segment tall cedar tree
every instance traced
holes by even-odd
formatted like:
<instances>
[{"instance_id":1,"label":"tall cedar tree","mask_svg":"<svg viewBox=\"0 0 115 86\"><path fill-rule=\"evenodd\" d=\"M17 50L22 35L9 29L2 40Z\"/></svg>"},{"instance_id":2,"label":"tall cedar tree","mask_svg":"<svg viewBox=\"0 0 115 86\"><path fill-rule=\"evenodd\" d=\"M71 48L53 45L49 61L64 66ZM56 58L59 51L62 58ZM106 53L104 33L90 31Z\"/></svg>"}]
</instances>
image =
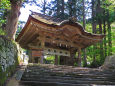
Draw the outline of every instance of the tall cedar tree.
<instances>
[{"instance_id":1,"label":"tall cedar tree","mask_svg":"<svg viewBox=\"0 0 115 86\"><path fill-rule=\"evenodd\" d=\"M52 16L59 18L61 18L63 20L67 18L66 16L65 18L65 1L63 0L53 0L51 1L52 7L52 13L53 15Z\"/></svg>"},{"instance_id":2,"label":"tall cedar tree","mask_svg":"<svg viewBox=\"0 0 115 86\"><path fill-rule=\"evenodd\" d=\"M69 17L75 16L76 18L76 0L68 0L68 5L69 13Z\"/></svg>"},{"instance_id":3,"label":"tall cedar tree","mask_svg":"<svg viewBox=\"0 0 115 86\"><path fill-rule=\"evenodd\" d=\"M97 20L99 27L99 33L102 34L102 21L103 13L103 9L101 7L101 1L99 0L97 0L97 8L96 6L97 14ZM102 64L104 61L103 48L103 41L101 41L100 44L100 60Z\"/></svg>"},{"instance_id":4,"label":"tall cedar tree","mask_svg":"<svg viewBox=\"0 0 115 86\"><path fill-rule=\"evenodd\" d=\"M6 29L6 36L11 39L15 39L15 35L17 27L19 15L20 15L20 9L22 4L22 0L10 0L11 5L11 9L9 14L7 18Z\"/></svg>"},{"instance_id":5,"label":"tall cedar tree","mask_svg":"<svg viewBox=\"0 0 115 86\"><path fill-rule=\"evenodd\" d=\"M111 55L112 55L112 43L111 32L110 19L109 21L110 17L110 14L108 9L107 11L107 18L108 16L107 23L108 35L108 47L109 45L108 49L109 47L108 52L108 56Z\"/></svg>"},{"instance_id":6,"label":"tall cedar tree","mask_svg":"<svg viewBox=\"0 0 115 86\"><path fill-rule=\"evenodd\" d=\"M83 28L85 29L86 24L85 21L85 0L82 0L83 4ZM84 54L84 59L83 57L84 61L84 65L86 68L87 64L87 60L86 49L83 50Z\"/></svg>"},{"instance_id":7,"label":"tall cedar tree","mask_svg":"<svg viewBox=\"0 0 115 86\"><path fill-rule=\"evenodd\" d=\"M92 32L95 33L96 33L96 28L95 15L95 0L92 0ZM96 56L94 52L93 54L93 62L94 66L96 62ZM93 47L94 51L96 48L95 44Z\"/></svg>"}]
</instances>

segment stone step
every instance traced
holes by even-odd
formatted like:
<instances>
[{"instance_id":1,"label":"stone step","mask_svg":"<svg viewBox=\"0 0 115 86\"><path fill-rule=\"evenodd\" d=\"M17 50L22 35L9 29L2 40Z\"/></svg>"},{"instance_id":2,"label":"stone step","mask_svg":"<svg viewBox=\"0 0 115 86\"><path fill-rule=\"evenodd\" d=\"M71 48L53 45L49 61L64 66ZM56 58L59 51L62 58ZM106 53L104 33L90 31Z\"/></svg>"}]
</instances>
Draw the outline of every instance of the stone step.
<instances>
[{"instance_id":1,"label":"stone step","mask_svg":"<svg viewBox=\"0 0 115 86\"><path fill-rule=\"evenodd\" d=\"M88 74L92 75L90 74L95 75L93 74L98 75L113 75L111 74L115 75L115 72L109 74L107 73L93 73L81 72L76 72L66 73L62 71L60 72L61 71L54 72L56 71L43 70L45 71L40 70L42 71L38 70L36 72L33 68L33 70L29 70L26 72L25 70L25 73L28 73L35 74L39 72L40 73L47 73L45 74L50 73L60 73L58 74L62 73L67 74L74 75L78 74L76 75L83 74Z\"/></svg>"},{"instance_id":2,"label":"stone step","mask_svg":"<svg viewBox=\"0 0 115 86\"><path fill-rule=\"evenodd\" d=\"M25 71L21 79L20 84L26 86L98 86L96 85L100 86L104 86L103 85L107 86L108 85L113 86L111 85L115 86L115 71L109 71L111 70L103 71L98 69L82 68L78 67L80 68L69 66L63 66L47 65L36 65L34 66L28 66Z\"/></svg>"},{"instance_id":3,"label":"stone step","mask_svg":"<svg viewBox=\"0 0 115 86\"><path fill-rule=\"evenodd\" d=\"M41 82L37 81L21 81L20 84L24 84L26 86L91 86L88 84L74 84L68 83L54 82L43 82L39 81Z\"/></svg>"},{"instance_id":4,"label":"stone step","mask_svg":"<svg viewBox=\"0 0 115 86\"><path fill-rule=\"evenodd\" d=\"M73 76L74 75L62 75L64 74L60 75L55 73L56 74L48 74L50 75L46 74L26 74L24 73L23 77L29 78L32 77L36 78L45 77L43 78L48 77L48 78L50 77L54 78L52 77L67 77L80 78L103 78L110 77L110 75L97 75L83 74L78 74L80 75L77 74ZM112 78L112 77L111 76L111 78ZM113 78L114 78L114 77L113 76Z\"/></svg>"},{"instance_id":5,"label":"stone step","mask_svg":"<svg viewBox=\"0 0 115 86\"><path fill-rule=\"evenodd\" d=\"M84 85L84 84L91 85L91 84L95 84L95 85L115 85L115 82L109 82L109 81L76 81L76 82L63 82L63 81L60 81L58 82L58 81L42 81L42 80L41 81L22 81L20 83L25 85L29 85L30 83L31 85L36 85L36 86L42 83L43 86L44 86L45 84L47 84L46 86L48 85L48 86L57 86L58 84L59 86L63 85L63 86L66 85L67 86L67 85L69 86L70 85L70 86L77 85L77 84L80 84L80 86L83 84ZM43 84L44 84L44 85ZM40 86L41 86L41 85Z\"/></svg>"},{"instance_id":6,"label":"stone step","mask_svg":"<svg viewBox=\"0 0 115 86\"><path fill-rule=\"evenodd\" d=\"M33 72L37 72L38 71L45 72L49 71L47 72L66 72L62 69L58 70L49 69L41 68L35 68L29 69L30 68L26 69L26 71L30 72L28 71ZM85 74L83 73L95 74L93 73L98 74L108 74L115 73L115 72L108 72L96 71L89 71L85 70L79 71L81 70L77 71L76 71L72 70L74 71L70 71L68 72L79 73ZM69 69L68 68L68 70L69 70Z\"/></svg>"},{"instance_id":7,"label":"stone step","mask_svg":"<svg viewBox=\"0 0 115 86\"><path fill-rule=\"evenodd\" d=\"M108 78L115 79L115 77L110 75L100 75L86 74L77 74L73 76L74 75L62 74L58 74L54 73L50 74L52 73L47 74L41 73L37 74L25 73L24 72L23 77L30 78L34 77L35 78L40 78L45 77L43 78L48 78L53 77L51 78L55 77L53 78L58 77L64 78L63 77L67 78L69 77L72 78L70 77L77 78L103 78L101 79Z\"/></svg>"},{"instance_id":8,"label":"stone step","mask_svg":"<svg viewBox=\"0 0 115 86\"><path fill-rule=\"evenodd\" d=\"M79 81L83 81L87 82L91 81L89 82L101 82L99 81L103 82L107 82L109 80L96 79L88 79L90 78L86 79L88 78L84 79L85 78L79 79L73 79L75 80L71 79L70 80L64 79L46 79L42 78L38 79L35 79L31 78L33 79L29 78L23 78L22 81L37 81L50 82L58 82L71 83L75 83Z\"/></svg>"}]
</instances>

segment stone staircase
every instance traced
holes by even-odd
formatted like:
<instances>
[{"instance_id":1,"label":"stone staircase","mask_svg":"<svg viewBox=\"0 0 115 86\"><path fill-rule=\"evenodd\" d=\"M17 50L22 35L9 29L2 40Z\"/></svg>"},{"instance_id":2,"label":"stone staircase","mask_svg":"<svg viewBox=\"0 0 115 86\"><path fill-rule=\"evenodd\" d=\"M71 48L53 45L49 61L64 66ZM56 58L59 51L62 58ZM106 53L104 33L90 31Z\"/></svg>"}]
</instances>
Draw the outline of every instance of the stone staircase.
<instances>
[{"instance_id":1,"label":"stone staircase","mask_svg":"<svg viewBox=\"0 0 115 86\"><path fill-rule=\"evenodd\" d=\"M99 69L95 69L85 68L69 66L60 66L45 64L39 65L41 64L33 64L35 65L29 64L31 65L28 65L23 74L20 82L20 86L108 86L106 85L111 86L115 86L115 71L113 70L108 70L104 71Z\"/></svg>"}]
</instances>

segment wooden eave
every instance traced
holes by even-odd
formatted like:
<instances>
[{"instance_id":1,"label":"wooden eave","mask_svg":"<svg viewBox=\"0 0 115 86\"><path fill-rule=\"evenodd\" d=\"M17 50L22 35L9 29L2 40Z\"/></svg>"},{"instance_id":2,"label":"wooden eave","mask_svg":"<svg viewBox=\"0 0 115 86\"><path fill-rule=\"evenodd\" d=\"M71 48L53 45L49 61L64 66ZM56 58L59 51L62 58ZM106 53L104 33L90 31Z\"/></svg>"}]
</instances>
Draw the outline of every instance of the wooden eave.
<instances>
[{"instance_id":1,"label":"wooden eave","mask_svg":"<svg viewBox=\"0 0 115 86\"><path fill-rule=\"evenodd\" d=\"M51 36L53 38L45 39L46 44L47 42L51 44L51 46L56 47L56 42L58 46L58 44L63 44L61 45L66 46L66 43L68 47L66 48L71 48L71 47L75 48L79 47L84 48L91 45L96 43L102 40L104 36L105 35L102 35L92 34L84 31L82 26L79 24L68 20L60 22L59 24L59 22L57 23L55 22L51 24L49 24L34 17L30 15L26 24L20 33L16 40L21 46L25 48L29 48L28 43L33 43L33 44L38 42L40 39L41 38L37 36L40 35L42 33L46 34L50 34ZM72 35L71 29L72 28L77 30L81 32L79 33L76 32L76 34ZM62 39L62 41L64 40L64 42L58 41L54 40L54 38L52 36L58 37L57 36ZM44 30L38 30L41 28L38 26L42 26L42 27L47 29ZM73 36L70 39L69 37L71 35ZM49 28L49 32L48 33L47 28ZM65 40L69 41L70 42L66 42ZM41 37L44 36L43 34ZM67 27L71 27L71 28L69 28ZM52 42L55 41L55 43ZM67 37L66 35L67 33Z\"/></svg>"}]
</instances>

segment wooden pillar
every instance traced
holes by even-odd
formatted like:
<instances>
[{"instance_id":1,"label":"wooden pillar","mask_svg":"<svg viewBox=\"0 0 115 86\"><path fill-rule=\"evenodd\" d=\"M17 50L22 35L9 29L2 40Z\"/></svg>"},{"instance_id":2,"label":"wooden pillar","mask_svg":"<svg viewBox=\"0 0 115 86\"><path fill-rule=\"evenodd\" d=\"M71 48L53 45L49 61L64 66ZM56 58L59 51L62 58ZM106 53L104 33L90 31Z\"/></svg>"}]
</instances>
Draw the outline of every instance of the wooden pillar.
<instances>
[{"instance_id":1,"label":"wooden pillar","mask_svg":"<svg viewBox=\"0 0 115 86\"><path fill-rule=\"evenodd\" d=\"M41 64L43 64L43 62L44 56L41 56L40 61Z\"/></svg>"},{"instance_id":2,"label":"wooden pillar","mask_svg":"<svg viewBox=\"0 0 115 86\"><path fill-rule=\"evenodd\" d=\"M29 51L29 63L32 63L32 57L33 59L32 55L32 51L31 50L27 50Z\"/></svg>"},{"instance_id":3,"label":"wooden pillar","mask_svg":"<svg viewBox=\"0 0 115 86\"><path fill-rule=\"evenodd\" d=\"M32 57L32 63L34 63L34 57Z\"/></svg>"},{"instance_id":4,"label":"wooden pillar","mask_svg":"<svg viewBox=\"0 0 115 86\"><path fill-rule=\"evenodd\" d=\"M74 60L76 54L76 50L74 49L70 49L70 59L68 59L69 61L68 60L68 65L73 66L74 66L75 61Z\"/></svg>"},{"instance_id":5,"label":"wooden pillar","mask_svg":"<svg viewBox=\"0 0 115 86\"><path fill-rule=\"evenodd\" d=\"M55 55L55 63L53 64L58 65L58 55Z\"/></svg>"},{"instance_id":6,"label":"wooden pillar","mask_svg":"<svg viewBox=\"0 0 115 86\"><path fill-rule=\"evenodd\" d=\"M78 67L81 67L81 48L78 48Z\"/></svg>"},{"instance_id":7,"label":"wooden pillar","mask_svg":"<svg viewBox=\"0 0 115 86\"><path fill-rule=\"evenodd\" d=\"M41 47L43 50L41 51L42 55L40 58L40 63L43 64L44 55L44 51L43 53L45 45L44 35L41 40Z\"/></svg>"},{"instance_id":8,"label":"wooden pillar","mask_svg":"<svg viewBox=\"0 0 115 86\"><path fill-rule=\"evenodd\" d=\"M42 55L40 58L40 63L43 64L44 56L43 51L41 51Z\"/></svg>"}]
</instances>

